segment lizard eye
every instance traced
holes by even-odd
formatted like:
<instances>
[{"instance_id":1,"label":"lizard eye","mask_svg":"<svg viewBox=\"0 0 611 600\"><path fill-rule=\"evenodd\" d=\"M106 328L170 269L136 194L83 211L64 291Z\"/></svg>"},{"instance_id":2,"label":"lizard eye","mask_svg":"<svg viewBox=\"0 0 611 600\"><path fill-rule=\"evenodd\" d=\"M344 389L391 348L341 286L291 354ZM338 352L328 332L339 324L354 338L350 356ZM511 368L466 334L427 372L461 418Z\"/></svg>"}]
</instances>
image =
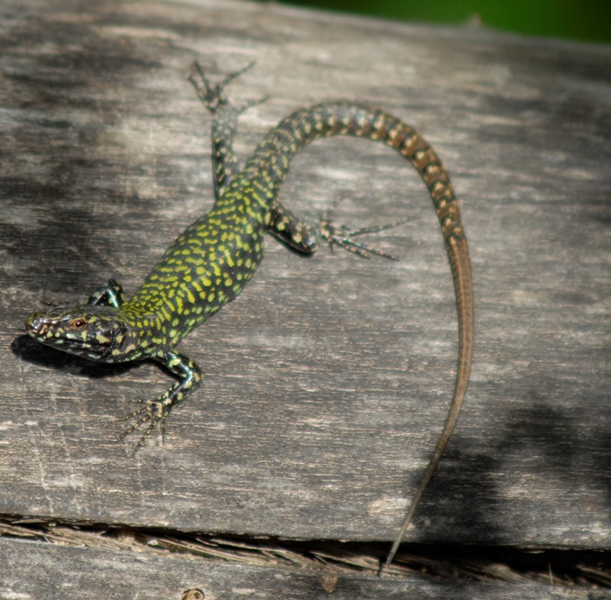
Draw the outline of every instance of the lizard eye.
<instances>
[{"instance_id":1,"label":"lizard eye","mask_svg":"<svg viewBox=\"0 0 611 600\"><path fill-rule=\"evenodd\" d=\"M85 319L77 318L73 320L72 319L71 325L76 329L83 329L87 326L87 322Z\"/></svg>"}]
</instances>

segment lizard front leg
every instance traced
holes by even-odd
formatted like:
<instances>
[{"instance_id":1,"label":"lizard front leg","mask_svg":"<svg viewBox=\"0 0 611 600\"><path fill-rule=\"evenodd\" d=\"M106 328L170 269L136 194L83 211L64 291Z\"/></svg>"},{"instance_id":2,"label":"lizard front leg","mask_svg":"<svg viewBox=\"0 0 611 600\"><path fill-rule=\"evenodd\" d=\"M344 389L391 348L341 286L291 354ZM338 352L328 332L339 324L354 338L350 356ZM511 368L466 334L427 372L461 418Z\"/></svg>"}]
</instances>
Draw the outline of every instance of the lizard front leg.
<instances>
[{"instance_id":1,"label":"lizard front leg","mask_svg":"<svg viewBox=\"0 0 611 600\"><path fill-rule=\"evenodd\" d=\"M90 296L88 300L87 305L93 306L97 305L104 306L111 306L115 308L118 308L125 303L125 298L123 289L120 283L113 279L110 279L106 284L96 289Z\"/></svg>"},{"instance_id":2,"label":"lizard front leg","mask_svg":"<svg viewBox=\"0 0 611 600\"><path fill-rule=\"evenodd\" d=\"M119 438L123 439L140 427L146 425L145 431L134 449L134 453L141 447L154 428L158 423L163 436L165 425L165 421L174 407L183 401L197 389L203 380L203 374L195 362L173 350L167 350L158 356L152 357L180 379L161 396L154 401L136 400L143 406L122 418L126 421L134 418L138 419Z\"/></svg>"}]
</instances>

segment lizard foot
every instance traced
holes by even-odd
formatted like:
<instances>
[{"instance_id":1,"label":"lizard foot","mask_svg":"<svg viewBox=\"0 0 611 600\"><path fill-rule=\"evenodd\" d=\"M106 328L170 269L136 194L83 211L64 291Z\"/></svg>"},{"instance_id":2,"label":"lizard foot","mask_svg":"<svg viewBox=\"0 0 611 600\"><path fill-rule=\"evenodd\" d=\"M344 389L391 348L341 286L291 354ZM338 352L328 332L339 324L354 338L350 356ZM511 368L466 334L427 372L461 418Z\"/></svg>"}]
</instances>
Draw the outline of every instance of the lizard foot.
<instances>
[{"instance_id":1,"label":"lizard foot","mask_svg":"<svg viewBox=\"0 0 611 600\"><path fill-rule=\"evenodd\" d=\"M382 251L364 243L355 241L353 238L360 235L370 233L375 233L393 228L405 223L409 220L404 220L377 226L354 229L344 225L336 225L331 219L331 214L343 198L341 196L331 208L324 212L320 221L320 232L321 238L327 241L332 252L335 253L338 246L347 251L358 255L364 258L370 258L374 255L394 260L399 260L395 255Z\"/></svg>"},{"instance_id":2,"label":"lizard foot","mask_svg":"<svg viewBox=\"0 0 611 600\"><path fill-rule=\"evenodd\" d=\"M135 400L135 402L144 405L121 419L123 421L127 421L131 419L137 419L133 424L128 427L124 433L119 436L118 441L122 441L129 435L141 427L146 425L144 432L134 449L133 454L135 454L143 445L158 423L163 438L165 427L165 422L171 411L171 406L166 402L161 399L154 401Z\"/></svg>"},{"instance_id":3,"label":"lizard foot","mask_svg":"<svg viewBox=\"0 0 611 600\"><path fill-rule=\"evenodd\" d=\"M215 114L221 105L229 104L229 101L225 93L224 88L233 80L252 68L256 62L254 61L243 68L226 76L219 84L212 85L207 77L200 63L195 61L191 72L187 80L193 85L200 99L211 113ZM238 115L254 106L266 101L270 98L266 96L262 98L248 103L242 107L235 109Z\"/></svg>"}]
</instances>

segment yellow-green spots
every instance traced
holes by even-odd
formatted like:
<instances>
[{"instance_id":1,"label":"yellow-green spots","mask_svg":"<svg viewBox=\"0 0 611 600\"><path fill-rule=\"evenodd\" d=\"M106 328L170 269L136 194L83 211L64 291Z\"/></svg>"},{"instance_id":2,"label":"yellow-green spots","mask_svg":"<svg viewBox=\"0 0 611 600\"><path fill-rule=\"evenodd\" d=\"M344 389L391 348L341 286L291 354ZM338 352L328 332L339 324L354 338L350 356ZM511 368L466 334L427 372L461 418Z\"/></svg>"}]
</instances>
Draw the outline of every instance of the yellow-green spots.
<instances>
[{"instance_id":1,"label":"yellow-green spots","mask_svg":"<svg viewBox=\"0 0 611 600\"><path fill-rule=\"evenodd\" d=\"M301 223L276 200L277 191L287 173L292 156L307 143L325 136L350 135L381 141L407 157L420 173L431 193L443 231L455 279L461 324L461 365L456 387L463 377L463 390L468 378L469 338L472 327L469 316L472 312L468 256L457 203L447 174L433 150L408 126L388 115L362 106L337 103L297 111L266 136L241 173L236 173L238 161L232 150L237 109L230 105L220 86L210 87L202 76L204 88L198 88L201 99L214 116L213 134L216 154L215 195L217 199L212 210L187 228L174 242L130 301L125 303L122 290L115 281L102 301L94 294L89 304L105 305L100 314L101 327L91 325L87 331L61 329L39 331L41 341L67 349L78 346L80 354L90 358L115 362L153 357L178 377L178 381L152 403L145 404L131 415L135 422L128 433L141 426L145 432L136 450L156 424L163 424L171 409L198 387L203 375L191 360L177 353L173 347L193 329L238 294L257 269L263 253L262 233L269 228L283 240L299 250L312 253L323 239L353 250L364 246L348 247L348 239L341 240L329 221L317 230ZM106 307L115 307L120 318L107 330ZM97 342L101 350L87 341ZM228 110L215 110L222 105Z\"/></svg>"},{"instance_id":2,"label":"yellow-green spots","mask_svg":"<svg viewBox=\"0 0 611 600\"><path fill-rule=\"evenodd\" d=\"M180 363L180 359L177 355L173 357L168 361L168 366L170 367L174 367L178 365Z\"/></svg>"},{"instance_id":3,"label":"yellow-green spots","mask_svg":"<svg viewBox=\"0 0 611 600\"><path fill-rule=\"evenodd\" d=\"M161 307L160 310L163 316L167 321L171 320L172 313L174 309L173 305L168 302L167 301L166 305Z\"/></svg>"},{"instance_id":4,"label":"yellow-green spots","mask_svg":"<svg viewBox=\"0 0 611 600\"><path fill-rule=\"evenodd\" d=\"M262 233L267 225L300 248L312 237L311 229L302 225L276 201L276 193L288 170L291 158L306 143L324 136L349 135L378 139L409 157L419 170L428 184L445 228L454 227L457 215L452 203L453 197L445 171L423 139L402 123L380 112L338 104L296 112L280 129L273 129L240 174L231 170L236 159L231 146L235 125L223 122L222 111L216 114L214 129L216 160L217 200L211 212L199 219L177 238L125 310L132 308L134 313L131 321L139 332L137 336L139 346L147 349L148 355L162 356L168 349L158 350L165 344L173 345L194 327L238 294L257 268L263 252ZM181 361L174 361L172 367L179 365Z\"/></svg>"}]
</instances>

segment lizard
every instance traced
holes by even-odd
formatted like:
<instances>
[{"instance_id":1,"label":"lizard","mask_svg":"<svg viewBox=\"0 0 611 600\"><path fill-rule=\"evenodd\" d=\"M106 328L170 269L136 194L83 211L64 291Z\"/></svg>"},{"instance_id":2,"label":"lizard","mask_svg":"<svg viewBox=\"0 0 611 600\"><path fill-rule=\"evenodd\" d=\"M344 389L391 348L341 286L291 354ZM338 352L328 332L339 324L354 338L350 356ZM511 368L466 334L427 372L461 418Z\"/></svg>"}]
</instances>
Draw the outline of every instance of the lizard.
<instances>
[{"instance_id":1,"label":"lizard","mask_svg":"<svg viewBox=\"0 0 611 600\"><path fill-rule=\"evenodd\" d=\"M136 400L142 405L123 419L133 421L122 438L143 426L144 431L133 452L139 449L157 424L164 433L165 421L174 407L189 397L199 386L204 376L195 362L175 349L184 337L237 296L253 276L263 257L263 234L267 231L292 248L306 255L314 254L323 240L334 250L339 247L365 258L375 255L390 259L395 257L354 239L361 234L382 231L399 223L356 229L334 223L327 210L316 224L298 218L278 200L278 190L288 172L292 157L311 141L332 136L353 136L380 142L395 150L415 167L428 189L438 218L452 274L458 315L459 347L454 393L445 423L429 464L380 573L391 563L450 438L463 403L469 379L473 348L473 295L470 257L458 204L449 176L436 152L415 129L386 112L362 104L343 101L320 104L294 111L266 134L242 170L233 148L239 114L254 104L238 109L230 102L225 91L227 84L253 65L229 75L216 85L212 85L197 61L189 79L213 119L211 130L215 201L212 210L191 224L171 245L130 300L126 300L122 287L114 278L94 291L85 304L53 306L27 316L25 330L40 343L90 360L111 363L149 359L156 360L179 379L166 392L153 401Z\"/></svg>"}]
</instances>

